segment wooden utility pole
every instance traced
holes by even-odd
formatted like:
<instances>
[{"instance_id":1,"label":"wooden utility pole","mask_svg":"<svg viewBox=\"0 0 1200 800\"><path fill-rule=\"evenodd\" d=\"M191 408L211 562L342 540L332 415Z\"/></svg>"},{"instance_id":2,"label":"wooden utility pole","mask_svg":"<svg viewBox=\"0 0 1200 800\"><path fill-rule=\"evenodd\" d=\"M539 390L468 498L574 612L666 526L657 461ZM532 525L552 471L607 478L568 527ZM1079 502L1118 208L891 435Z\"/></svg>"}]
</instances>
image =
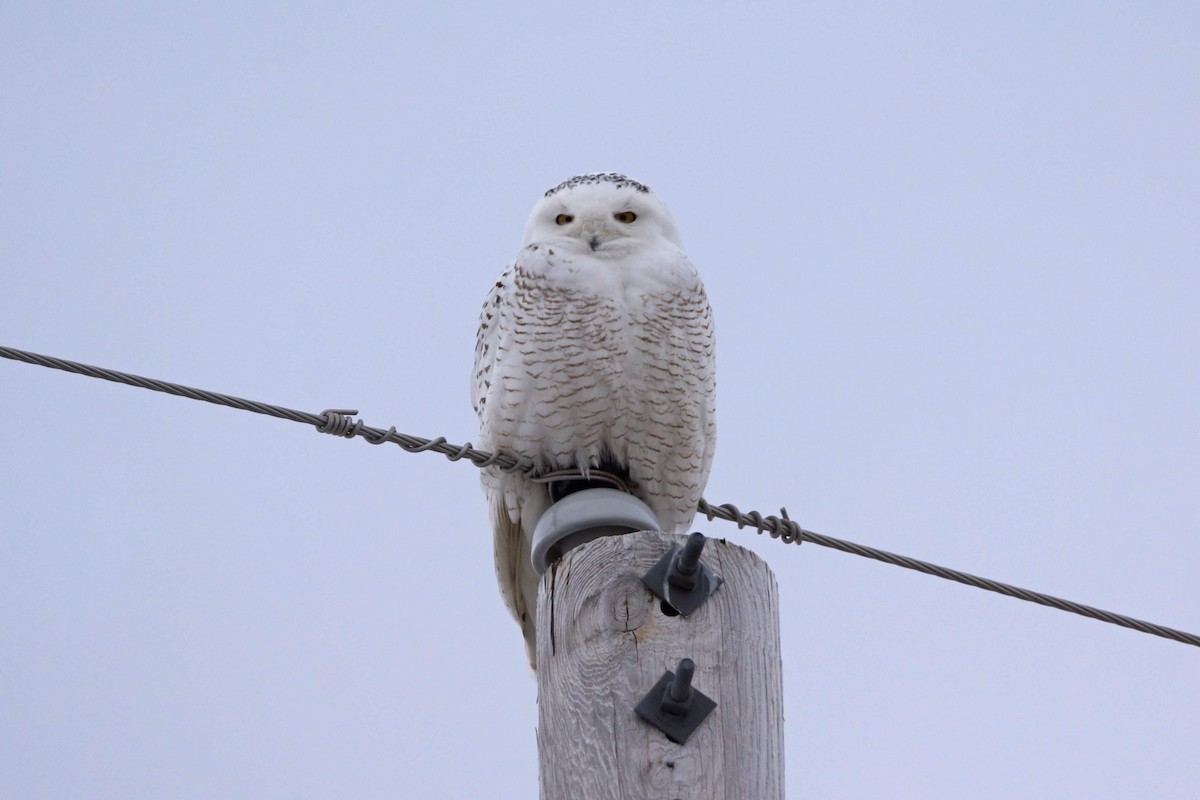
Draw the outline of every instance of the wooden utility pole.
<instances>
[{"instance_id":1,"label":"wooden utility pole","mask_svg":"<svg viewBox=\"0 0 1200 800\"><path fill-rule=\"evenodd\" d=\"M689 617L677 615L643 584L642 577L686 537L644 531L598 539L571 550L543 575L538 602L537 658L540 788L541 800L780 800L784 797L782 681L776 582L767 565L751 552L721 540L708 540L701 562L724 581ZM636 714L635 709L667 671L678 673L685 657L695 662L691 687L717 703L684 744L678 744Z\"/></svg>"}]
</instances>

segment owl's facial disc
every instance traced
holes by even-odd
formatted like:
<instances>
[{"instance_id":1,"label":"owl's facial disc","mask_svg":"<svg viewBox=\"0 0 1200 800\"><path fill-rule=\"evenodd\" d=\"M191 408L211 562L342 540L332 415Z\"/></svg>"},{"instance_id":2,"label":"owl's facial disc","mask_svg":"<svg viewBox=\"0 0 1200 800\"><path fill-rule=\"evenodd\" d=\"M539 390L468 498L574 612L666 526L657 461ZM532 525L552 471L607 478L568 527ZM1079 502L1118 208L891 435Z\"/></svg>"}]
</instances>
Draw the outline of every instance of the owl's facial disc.
<instances>
[{"instance_id":1,"label":"owl's facial disc","mask_svg":"<svg viewBox=\"0 0 1200 800\"><path fill-rule=\"evenodd\" d=\"M658 246L666 242L682 248L677 232L669 214L656 197L646 189L609 180L584 182L579 185L564 185L547 194L534 209L526 229L525 245L536 241L571 240L587 252L614 257L626 255L636 248Z\"/></svg>"},{"instance_id":2,"label":"owl's facial disc","mask_svg":"<svg viewBox=\"0 0 1200 800\"><path fill-rule=\"evenodd\" d=\"M577 241L594 253L614 255L627 252L629 248L647 241L649 232L647 228L654 215L644 199L630 196L632 191L615 192L607 187L588 186L566 191L551 199L551 205L543 211L546 222L552 221L557 235Z\"/></svg>"}]
</instances>

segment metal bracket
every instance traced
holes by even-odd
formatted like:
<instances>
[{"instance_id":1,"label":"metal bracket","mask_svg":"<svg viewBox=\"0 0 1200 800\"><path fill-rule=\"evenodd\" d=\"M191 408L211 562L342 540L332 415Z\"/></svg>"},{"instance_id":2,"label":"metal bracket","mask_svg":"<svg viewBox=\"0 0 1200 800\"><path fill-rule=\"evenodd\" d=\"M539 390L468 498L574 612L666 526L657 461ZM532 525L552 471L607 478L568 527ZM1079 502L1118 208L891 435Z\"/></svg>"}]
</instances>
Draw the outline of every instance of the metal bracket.
<instances>
[{"instance_id":1,"label":"metal bracket","mask_svg":"<svg viewBox=\"0 0 1200 800\"><path fill-rule=\"evenodd\" d=\"M643 719L666 735L672 742L683 744L717 706L716 702L691 686L695 663L687 657L680 661L676 673L667 671L636 707L635 711Z\"/></svg>"},{"instance_id":2,"label":"metal bracket","mask_svg":"<svg viewBox=\"0 0 1200 800\"><path fill-rule=\"evenodd\" d=\"M721 577L700 563L700 557L706 540L703 534L694 531L684 546L675 545L642 579L644 585L682 616L688 616L700 607L703 603L723 582Z\"/></svg>"}]
</instances>

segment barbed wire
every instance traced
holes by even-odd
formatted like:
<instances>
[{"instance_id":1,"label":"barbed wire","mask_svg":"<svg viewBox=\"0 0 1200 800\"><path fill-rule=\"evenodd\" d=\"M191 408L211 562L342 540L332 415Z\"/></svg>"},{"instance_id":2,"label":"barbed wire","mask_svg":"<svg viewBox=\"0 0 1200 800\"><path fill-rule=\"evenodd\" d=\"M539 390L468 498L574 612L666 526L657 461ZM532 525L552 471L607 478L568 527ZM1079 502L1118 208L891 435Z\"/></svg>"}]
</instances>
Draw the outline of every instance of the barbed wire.
<instances>
[{"instance_id":1,"label":"barbed wire","mask_svg":"<svg viewBox=\"0 0 1200 800\"><path fill-rule=\"evenodd\" d=\"M466 458L480 468L494 466L506 472L533 473L535 468L503 453L491 453L476 449L469 443L462 446L449 444L443 436L430 440L397 432L393 426L386 430L369 426L348 417L359 414L357 410L332 409L316 414L245 399L234 396L70 361L63 359L0 346L0 356L18 361L215 404L314 426L320 432L347 438L361 437L371 444L393 443L412 453L431 451L445 455L451 462Z\"/></svg>"},{"instance_id":2,"label":"barbed wire","mask_svg":"<svg viewBox=\"0 0 1200 800\"><path fill-rule=\"evenodd\" d=\"M536 467L503 453L482 451L468 443L464 445L451 444L443 437L428 439L397 432L394 426L386 430L369 426L353 418L359 411L346 409L329 409L316 414L98 367L7 347L0 346L0 357L40 366L252 412L314 426L320 432L347 438L361 437L372 445L392 443L411 453L431 451L442 454L451 461L468 460L479 468L494 467L506 472L535 475ZM748 527L787 543L807 542L868 558L1149 634L1200 647L1200 635L1182 631L912 558L803 529L781 508L781 516L763 515L756 511L743 512L733 504L713 505L702 499L697 510L709 520L720 519L733 522L741 529Z\"/></svg>"}]
</instances>

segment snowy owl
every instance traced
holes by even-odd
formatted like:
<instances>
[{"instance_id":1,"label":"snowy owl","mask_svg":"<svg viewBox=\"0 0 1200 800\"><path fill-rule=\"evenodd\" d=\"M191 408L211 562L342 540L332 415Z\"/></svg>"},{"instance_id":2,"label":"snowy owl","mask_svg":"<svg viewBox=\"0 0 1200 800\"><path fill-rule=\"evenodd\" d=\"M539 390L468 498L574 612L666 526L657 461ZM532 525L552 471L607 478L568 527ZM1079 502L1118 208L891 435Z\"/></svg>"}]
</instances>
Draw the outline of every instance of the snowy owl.
<instances>
[{"instance_id":1,"label":"snowy owl","mask_svg":"<svg viewBox=\"0 0 1200 800\"><path fill-rule=\"evenodd\" d=\"M481 423L480 446L534 463L541 474L563 469L598 469L622 475L632 492L647 504L667 532L687 532L710 471L715 445L714 334L710 308L698 273L685 254L676 225L664 204L647 186L614 172L576 176L547 191L531 212L520 251L495 284L483 306L476 344L472 403ZM538 577L529 558L535 524L552 502L548 484L486 468L482 478L493 524L496 574L505 603L523 629L530 662L534 663Z\"/></svg>"}]
</instances>

